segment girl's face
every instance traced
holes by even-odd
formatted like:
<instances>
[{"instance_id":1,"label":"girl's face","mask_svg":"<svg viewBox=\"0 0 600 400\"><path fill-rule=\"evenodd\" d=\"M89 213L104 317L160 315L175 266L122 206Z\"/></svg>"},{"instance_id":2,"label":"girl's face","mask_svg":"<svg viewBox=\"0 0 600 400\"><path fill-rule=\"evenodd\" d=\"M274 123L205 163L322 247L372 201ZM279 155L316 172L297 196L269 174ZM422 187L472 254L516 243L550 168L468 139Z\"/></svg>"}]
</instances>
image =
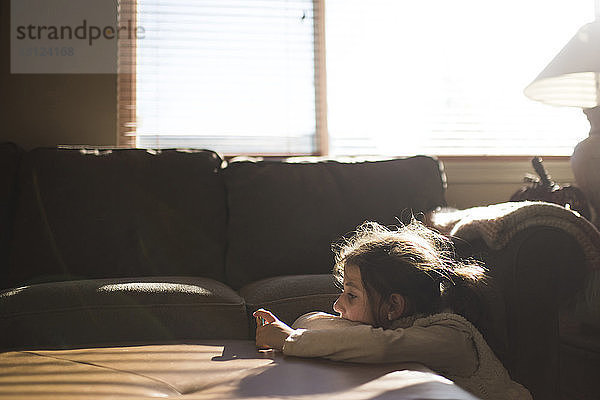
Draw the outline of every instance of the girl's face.
<instances>
[{"instance_id":1,"label":"girl's face","mask_svg":"<svg viewBox=\"0 0 600 400\"><path fill-rule=\"evenodd\" d=\"M373 325L374 320L366 291L363 285L359 268L352 265L346 265L344 269L344 291L335 302L333 306L334 310L339 313L342 318L349 320L363 323Z\"/></svg>"}]
</instances>

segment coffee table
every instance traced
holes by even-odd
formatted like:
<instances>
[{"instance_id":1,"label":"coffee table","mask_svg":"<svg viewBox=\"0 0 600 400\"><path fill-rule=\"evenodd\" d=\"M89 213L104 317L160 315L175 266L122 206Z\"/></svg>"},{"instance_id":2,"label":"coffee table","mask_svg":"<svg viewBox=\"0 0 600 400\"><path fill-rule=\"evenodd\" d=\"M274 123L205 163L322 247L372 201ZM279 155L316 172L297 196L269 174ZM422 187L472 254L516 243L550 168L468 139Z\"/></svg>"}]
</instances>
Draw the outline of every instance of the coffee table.
<instances>
[{"instance_id":1,"label":"coffee table","mask_svg":"<svg viewBox=\"0 0 600 400\"><path fill-rule=\"evenodd\" d=\"M114 398L120 399L149 397L205 400L220 399L309 399L313 400L336 399L477 399L449 380L418 364L383 364L373 365L334 362L320 359L305 359L285 356L272 350L258 351L252 341L202 341L198 343L74 349L70 350L34 350L0 353L0 399L80 399L84 400Z\"/></svg>"}]
</instances>

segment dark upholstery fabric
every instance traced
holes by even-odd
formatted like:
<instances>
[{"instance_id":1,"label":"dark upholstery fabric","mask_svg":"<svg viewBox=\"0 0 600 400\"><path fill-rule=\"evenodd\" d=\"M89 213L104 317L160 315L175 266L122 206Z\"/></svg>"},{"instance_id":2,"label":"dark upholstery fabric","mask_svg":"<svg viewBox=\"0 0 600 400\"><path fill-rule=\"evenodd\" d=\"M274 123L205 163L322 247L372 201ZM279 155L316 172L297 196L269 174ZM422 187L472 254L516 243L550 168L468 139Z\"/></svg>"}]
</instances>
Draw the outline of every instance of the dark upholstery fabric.
<instances>
[{"instance_id":1,"label":"dark upholstery fabric","mask_svg":"<svg viewBox=\"0 0 600 400\"><path fill-rule=\"evenodd\" d=\"M290 274L315 274L330 273L334 257L330 247L332 242L351 232L361 223L368 220L387 224L399 224L397 219L408 220L411 214L433 209L444 204L444 185L438 162L432 158L420 156L404 159L354 163L342 163L333 161L301 163L285 162L233 162L223 170L228 193L229 217L226 268L228 283L237 289L248 283L264 278Z\"/></svg>"},{"instance_id":2,"label":"dark upholstery fabric","mask_svg":"<svg viewBox=\"0 0 600 400\"><path fill-rule=\"evenodd\" d=\"M598 400L598 389L597 380L600 375L600 332L596 331L591 331L587 332L583 331L572 334L562 335L560 349L560 381L562 400Z\"/></svg>"},{"instance_id":3,"label":"dark upholstery fabric","mask_svg":"<svg viewBox=\"0 0 600 400\"><path fill-rule=\"evenodd\" d=\"M301 275L276 277L264 279L245 286L238 292L245 299L248 313L250 332L250 338L255 336L256 322L252 314L257 309L264 308L272 312L282 321L290 325L300 316L310 311L322 311L330 313L334 313L332 306L340 293L340 289L335 286L333 276L329 274L321 274L317 275Z\"/></svg>"},{"instance_id":4,"label":"dark upholstery fabric","mask_svg":"<svg viewBox=\"0 0 600 400\"><path fill-rule=\"evenodd\" d=\"M0 271L2 276L0 282L6 282L4 277L6 273L8 261L9 242L14 211L16 190L16 179L21 151L15 144L9 143L2 143L0 146Z\"/></svg>"},{"instance_id":5,"label":"dark upholstery fabric","mask_svg":"<svg viewBox=\"0 0 600 400\"><path fill-rule=\"evenodd\" d=\"M456 237L457 252L460 257L474 257L484 261L491 277L491 286L486 289L483 304L483 314L479 320L473 321L509 372L512 378L529 389L535 399L558 399L560 394L558 373L559 351L558 308L573 299L577 290L581 289L586 270L582 250L574 239L566 233L554 228L536 227L519 232L502 250L491 250L480 240L469 243Z\"/></svg>"},{"instance_id":6,"label":"dark upholstery fabric","mask_svg":"<svg viewBox=\"0 0 600 400\"><path fill-rule=\"evenodd\" d=\"M82 151L71 149L37 149L24 154L19 179L21 189L15 220L15 230L7 288L29 283L75 279L171 275L202 276L223 281L226 223L226 204L224 184L218 170L222 161L215 153L207 151L182 151L168 150L153 152L142 150Z\"/></svg>"},{"instance_id":7,"label":"dark upholstery fabric","mask_svg":"<svg viewBox=\"0 0 600 400\"><path fill-rule=\"evenodd\" d=\"M224 284L207 278L163 277L143 277L145 278L88 280L45 283L0 291L0 328L3 338L0 344L3 349L47 347L57 348L84 345L100 345L225 338L234 339L246 339L248 330L246 310L243 299Z\"/></svg>"}]
</instances>

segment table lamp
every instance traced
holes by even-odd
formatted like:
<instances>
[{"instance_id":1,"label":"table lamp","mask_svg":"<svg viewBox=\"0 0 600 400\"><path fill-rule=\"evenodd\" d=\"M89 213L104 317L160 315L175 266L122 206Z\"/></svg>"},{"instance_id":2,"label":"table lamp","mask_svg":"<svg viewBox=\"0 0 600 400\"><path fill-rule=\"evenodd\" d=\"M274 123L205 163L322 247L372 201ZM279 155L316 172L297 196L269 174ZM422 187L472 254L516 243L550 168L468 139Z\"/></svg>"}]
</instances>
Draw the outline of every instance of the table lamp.
<instances>
[{"instance_id":1,"label":"table lamp","mask_svg":"<svg viewBox=\"0 0 600 400\"><path fill-rule=\"evenodd\" d=\"M571 166L578 185L585 194L593 209L593 222L600 227L600 69L600 17L598 3L596 3L596 20L583 26L559 53L524 91L525 95L531 99L552 105L578 107L582 108L591 125L589 136L577 145L571 158Z\"/></svg>"}]
</instances>

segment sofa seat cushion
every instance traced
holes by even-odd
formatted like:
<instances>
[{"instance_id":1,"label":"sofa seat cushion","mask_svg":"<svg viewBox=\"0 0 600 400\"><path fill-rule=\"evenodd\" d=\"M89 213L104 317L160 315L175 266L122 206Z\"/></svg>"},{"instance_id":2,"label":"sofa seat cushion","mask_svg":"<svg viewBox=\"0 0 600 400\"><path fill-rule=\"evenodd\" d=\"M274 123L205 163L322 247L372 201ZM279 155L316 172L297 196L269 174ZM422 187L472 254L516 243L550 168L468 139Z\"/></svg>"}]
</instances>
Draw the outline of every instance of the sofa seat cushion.
<instances>
[{"instance_id":1,"label":"sofa seat cushion","mask_svg":"<svg viewBox=\"0 0 600 400\"><path fill-rule=\"evenodd\" d=\"M250 336L254 337L256 326L256 322L252 314L257 309L264 308L272 312L282 321L290 325L300 316L311 311L322 311L330 313L334 312L332 306L341 291L335 286L333 276L329 274L318 274L316 275L301 275L276 277L264 279L245 286L238 292L245 299L248 312L250 330Z\"/></svg>"},{"instance_id":2,"label":"sofa seat cushion","mask_svg":"<svg viewBox=\"0 0 600 400\"><path fill-rule=\"evenodd\" d=\"M333 265L331 243L348 234L366 219L388 225L409 220L412 215L444 205L444 180L438 161L429 157L419 156L410 158L367 162L346 162L328 161L306 162L246 161L232 162L223 170L229 203L228 242L226 265L227 281L235 290L260 279L282 275L330 273Z\"/></svg>"},{"instance_id":3,"label":"sofa seat cushion","mask_svg":"<svg viewBox=\"0 0 600 400\"><path fill-rule=\"evenodd\" d=\"M2 282L3 288L39 283L66 280L111 278L135 276L202 276L224 281L225 236L227 219L225 189L219 170L222 160L215 153L208 151L178 151L174 150L148 151L140 149L102 150L51 149L41 148L26 152L22 159L18 182L19 188L9 269Z\"/></svg>"},{"instance_id":4,"label":"sofa seat cushion","mask_svg":"<svg viewBox=\"0 0 600 400\"><path fill-rule=\"evenodd\" d=\"M206 278L168 277L147 277L131 279L107 279L72 281L39 284L0 291L0 321L3 338L1 344L3 348L34 348L38 347L65 348L75 346L159 342L217 338L246 339L248 330L244 300L231 289L222 283Z\"/></svg>"}]
</instances>

